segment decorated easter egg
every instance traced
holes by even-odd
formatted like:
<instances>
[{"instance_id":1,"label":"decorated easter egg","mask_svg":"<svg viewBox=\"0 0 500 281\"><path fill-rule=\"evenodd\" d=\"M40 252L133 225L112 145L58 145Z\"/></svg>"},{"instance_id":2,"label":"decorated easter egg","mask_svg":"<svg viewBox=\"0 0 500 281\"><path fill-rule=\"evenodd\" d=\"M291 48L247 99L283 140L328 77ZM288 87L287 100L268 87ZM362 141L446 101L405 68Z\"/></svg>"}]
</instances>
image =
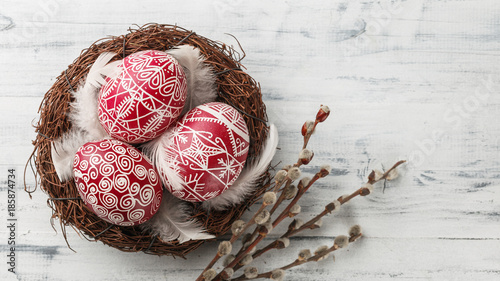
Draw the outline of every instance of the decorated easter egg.
<instances>
[{"instance_id":1,"label":"decorated easter egg","mask_svg":"<svg viewBox=\"0 0 500 281\"><path fill-rule=\"evenodd\" d=\"M104 220L110 223L122 226L130 226L140 224L147 221L158 211L162 198L162 189L159 177L151 162L138 150L130 145L117 140L108 139L100 141L89 142L79 148L74 158L73 167L75 182L80 195L87 207Z\"/></svg>"},{"instance_id":2,"label":"decorated easter egg","mask_svg":"<svg viewBox=\"0 0 500 281\"><path fill-rule=\"evenodd\" d=\"M100 89L98 111L99 121L109 135L119 140L129 143L142 143L153 139L165 131L171 124L177 120L184 106L187 93L187 86L186 77L182 67L172 56L164 52L153 50L148 50L132 54L123 59L121 66L122 70L116 78L108 80L106 84Z\"/></svg>"},{"instance_id":3,"label":"decorated easter egg","mask_svg":"<svg viewBox=\"0 0 500 281\"><path fill-rule=\"evenodd\" d=\"M194 108L184 115L175 127L167 131L165 145L164 163L167 170L159 170L160 175L167 189L175 196L186 201L199 202L213 198L221 194L236 180L244 166L249 148L249 134L245 121L237 110L227 104L216 102L212 102Z\"/></svg>"}]
</instances>

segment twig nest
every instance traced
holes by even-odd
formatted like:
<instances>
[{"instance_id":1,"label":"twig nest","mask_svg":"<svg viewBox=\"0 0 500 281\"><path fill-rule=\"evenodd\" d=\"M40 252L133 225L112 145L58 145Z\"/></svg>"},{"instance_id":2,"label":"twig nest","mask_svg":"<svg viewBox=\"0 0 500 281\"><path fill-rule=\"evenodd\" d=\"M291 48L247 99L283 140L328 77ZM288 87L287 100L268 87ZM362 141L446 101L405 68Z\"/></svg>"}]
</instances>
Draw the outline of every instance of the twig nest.
<instances>
[{"instance_id":1,"label":"twig nest","mask_svg":"<svg viewBox=\"0 0 500 281\"><path fill-rule=\"evenodd\" d=\"M88 237L94 237L105 244L123 251L133 252L142 251L158 255L184 256L199 247L204 241L188 241L181 244L177 240L165 241L140 227L115 227L109 232L109 223L99 217L87 207L82 200L64 199L79 197L78 190L73 180L60 180L53 164L51 156L51 150L53 142L77 127L68 116L74 97L70 94L78 90L81 81L87 78L90 68L99 56L106 52L117 54L112 60L121 60L134 53L149 50L157 50L170 53L176 46L187 45L198 49L206 64L212 69L215 76L215 86L216 100L230 105L240 112L248 129L248 155L259 155L267 133L266 114L259 85L255 80L242 70L242 57L230 45L216 42L177 26L153 24L149 24L142 27L131 28L129 34L101 39L82 52L68 68L63 71L46 94L40 106L40 117L36 128L37 136L34 142L35 148L32 156L40 181L41 187L51 199L49 205L53 211L53 216L59 219L64 232L64 226L70 226ZM270 176L266 169L262 177L253 184L256 188L246 198L227 211L213 211L209 212L195 204L186 203L192 211L190 215L201 223L209 233L219 236L225 233L230 229L232 222L238 219L248 207L255 203L269 187Z\"/></svg>"}]
</instances>

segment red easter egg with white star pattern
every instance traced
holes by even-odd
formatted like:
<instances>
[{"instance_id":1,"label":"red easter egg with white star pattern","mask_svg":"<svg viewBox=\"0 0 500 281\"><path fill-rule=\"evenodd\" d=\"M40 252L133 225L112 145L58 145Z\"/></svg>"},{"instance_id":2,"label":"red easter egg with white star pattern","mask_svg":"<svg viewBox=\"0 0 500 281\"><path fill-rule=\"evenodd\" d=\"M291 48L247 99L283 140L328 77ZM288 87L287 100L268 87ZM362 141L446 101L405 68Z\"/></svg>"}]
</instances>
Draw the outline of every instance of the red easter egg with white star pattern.
<instances>
[{"instance_id":1,"label":"red easter egg with white star pattern","mask_svg":"<svg viewBox=\"0 0 500 281\"><path fill-rule=\"evenodd\" d=\"M219 195L232 185L241 172L245 164L249 148L249 134L247 126L240 113L232 107L224 103L214 102L198 106L187 112L174 128L169 129L164 137L168 138L165 142L165 163L167 167L174 167L176 177L172 177L172 173L165 173L160 169L158 171L167 189L175 196L183 200L194 202L199 202L211 199Z\"/></svg>"},{"instance_id":2,"label":"red easter egg with white star pattern","mask_svg":"<svg viewBox=\"0 0 500 281\"><path fill-rule=\"evenodd\" d=\"M79 148L74 158L73 167L75 182L80 195L87 207L102 219L110 223L122 226L131 226L143 223L150 219L159 209L163 195L160 179L151 162L138 150L130 145L117 140L107 139L106 140L89 142Z\"/></svg>"},{"instance_id":3,"label":"red easter egg with white star pattern","mask_svg":"<svg viewBox=\"0 0 500 281\"><path fill-rule=\"evenodd\" d=\"M122 70L116 78L108 80L106 84L100 89L98 113L100 123L109 135L119 140L129 143L142 143L151 140L160 135L177 120L184 106L187 93L187 83L185 74L182 67L175 58L165 52L153 50L148 50L132 54L123 59L121 64Z\"/></svg>"}]
</instances>

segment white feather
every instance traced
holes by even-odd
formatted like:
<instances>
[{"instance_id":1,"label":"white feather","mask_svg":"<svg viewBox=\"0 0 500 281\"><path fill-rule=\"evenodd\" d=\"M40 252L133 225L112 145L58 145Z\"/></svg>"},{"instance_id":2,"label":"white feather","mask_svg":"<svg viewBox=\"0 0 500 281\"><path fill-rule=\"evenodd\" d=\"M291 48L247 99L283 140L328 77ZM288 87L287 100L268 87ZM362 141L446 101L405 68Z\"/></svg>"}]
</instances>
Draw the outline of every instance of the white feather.
<instances>
[{"instance_id":1,"label":"white feather","mask_svg":"<svg viewBox=\"0 0 500 281\"><path fill-rule=\"evenodd\" d=\"M210 199L202 203L202 207L206 209L223 210L241 203L247 196L255 190L257 182L258 182L262 175L268 168L275 154L279 139L277 130L275 126L271 123L267 139L263 145L260 156L258 158L255 162L246 166L237 179L229 188L220 195L212 199Z\"/></svg>"},{"instance_id":2,"label":"white feather","mask_svg":"<svg viewBox=\"0 0 500 281\"><path fill-rule=\"evenodd\" d=\"M152 161L154 166L157 170L164 185L169 186L174 190L180 190L184 189L186 185L185 181L181 175L181 169L178 164L178 160L174 150L168 148L173 140L174 131L178 127L173 127L169 129L159 137L141 146L143 153Z\"/></svg>"},{"instance_id":3,"label":"white feather","mask_svg":"<svg viewBox=\"0 0 500 281\"><path fill-rule=\"evenodd\" d=\"M121 61L117 61L107 64L116 54L107 52L105 52L98 57L92 66L86 78L85 82L80 85L77 91L73 92L74 101L71 105L71 109L69 114L69 118L73 126L75 126L85 131L94 139L101 139L107 137L108 135L99 122L98 115L98 101L99 89L105 82L103 75L111 79L115 78L121 69L120 65Z\"/></svg>"},{"instance_id":4,"label":"white feather","mask_svg":"<svg viewBox=\"0 0 500 281\"><path fill-rule=\"evenodd\" d=\"M68 116L72 126L86 132L92 138L98 139L106 137L108 135L100 123L98 117L98 99L99 89L85 83L78 88L77 91L73 92L74 102L71 103L71 108Z\"/></svg>"},{"instance_id":5,"label":"white feather","mask_svg":"<svg viewBox=\"0 0 500 281\"><path fill-rule=\"evenodd\" d=\"M90 141L101 139L108 138L109 136L100 124L98 117L98 96L100 87L106 82L103 76L114 79L121 69L120 65L121 61L107 63L117 54L111 53L102 53L93 64L86 78L76 91L72 93L74 100L71 104L70 111L68 115L69 119L72 124L72 129L56 140L52 144L51 154L53 163L60 180L65 181L73 178L73 159L79 147Z\"/></svg>"},{"instance_id":6,"label":"white feather","mask_svg":"<svg viewBox=\"0 0 500 281\"><path fill-rule=\"evenodd\" d=\"M80 130L72 129L60 138L52 142L51 153L53 163L57 174L61 182L68 180L73 178L73 163L74 157L78 149L84 144L90 140L88 134Z\"/></svg>"},{"instance_id":7,"label":"white feather","mask_svg":"<svg viewBox=\"0 0 500 281\"><path fill-rule=\"evenodd\" d=\"M106 83L104 76L108 77L112 79L119 73L121 69L120 64L121 64L121 60L116 61L111 63L107 63L117 54L110 52L105 52L100 54L98 58L93 62L91 69L90 69L86 79L85 84L88 84L96 88L99 88Z\"/></svg>"},{"instance_id":8,"label":"white feather","mask_svg":"<svg viewBox=\"0 0 500 281\"><path fill-rule=\"evenodd\" d=\"M140 226L145 230L150 230L154 236L158 234L163 241L172 241L178 239L180 243L183 243L190 240L212 239L216 237L205 232L206 231L199 222L191 218L191 209L187 203L171 195L168 191L164 191L162 202L160 208L152 218Z\"/></svg>"},{"instance_id":9,"label":"white feather","mask_svg":"<svg viewBox=\"0 0 500 281\"><path fill-rule=\"evenodd\" d=\"M184 69L188 83L187 88L188 91L185 106L181 114L185 113L191 109L199 105L215 101L217 96L215 81L215 76L211 67L205 63L205 59L200 53L199 49L189 45L183 45L176 48L166 51L177 60Z\"/></svg>"}]
</instances>

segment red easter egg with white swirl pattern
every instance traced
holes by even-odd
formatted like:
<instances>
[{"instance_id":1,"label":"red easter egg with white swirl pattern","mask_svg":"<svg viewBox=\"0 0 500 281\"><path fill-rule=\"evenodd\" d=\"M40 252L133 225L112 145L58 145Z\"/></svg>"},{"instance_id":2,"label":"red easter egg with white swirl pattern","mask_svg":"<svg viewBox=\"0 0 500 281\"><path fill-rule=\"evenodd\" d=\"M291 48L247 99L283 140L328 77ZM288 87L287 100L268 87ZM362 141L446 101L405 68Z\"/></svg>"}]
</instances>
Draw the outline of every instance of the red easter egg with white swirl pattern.
<instances>
[{"instance_id":1,"label":"red easter egg with white swirl pattern","mask_svg":"<svg viewBox=\"0 0 500 281\"><path fill-rule=\"evenodd\" d=\"M79 148L74 158L73 167L75 182L81 197L89 209L102 219L110 223L122 226L131 226L143 223L150 219L159 209L163 194L160 179L151 162L138 150L130 145L117 140L107 139L106 140L89 142Z\"/></svg>"},{"instance_id":2,"label":"red easter egg with white swirl pattern","mask_svg":"<svg viewBox=\"0 0 500 281\"><path fill-rule=\"evenodd\" d=\"M153 139L165 131L171 124L177 120L184 106L187 93L187 83L185 74L183 69L176 59L164 52L153 50L148 50L132 54L123 59L121 64L122 70L116 78L108 80L106 84L100 89L98 113L100 123L109 135L119 140L129 143L142 143Z\"/></svg>"},{"instance_id":3,"label":"red easter egg with white swirl pattern","mask_svg":"<svg viewBox=\"0 0 500 281\"><path fill-rule=\"evenodd\" d=\"M244 166L249 148L249 135L247 126L240 113L232 107L224 103L214 102L198 106L189 111L178 123L174 128L170 129L164 136L169 139L165 140L165 166L175 170L166 173L160 168L159 173L167 189L175 196L183 200L194 202L201 202L216 197L226 190L236 180Z\"/></svg>"}]
</instances>

